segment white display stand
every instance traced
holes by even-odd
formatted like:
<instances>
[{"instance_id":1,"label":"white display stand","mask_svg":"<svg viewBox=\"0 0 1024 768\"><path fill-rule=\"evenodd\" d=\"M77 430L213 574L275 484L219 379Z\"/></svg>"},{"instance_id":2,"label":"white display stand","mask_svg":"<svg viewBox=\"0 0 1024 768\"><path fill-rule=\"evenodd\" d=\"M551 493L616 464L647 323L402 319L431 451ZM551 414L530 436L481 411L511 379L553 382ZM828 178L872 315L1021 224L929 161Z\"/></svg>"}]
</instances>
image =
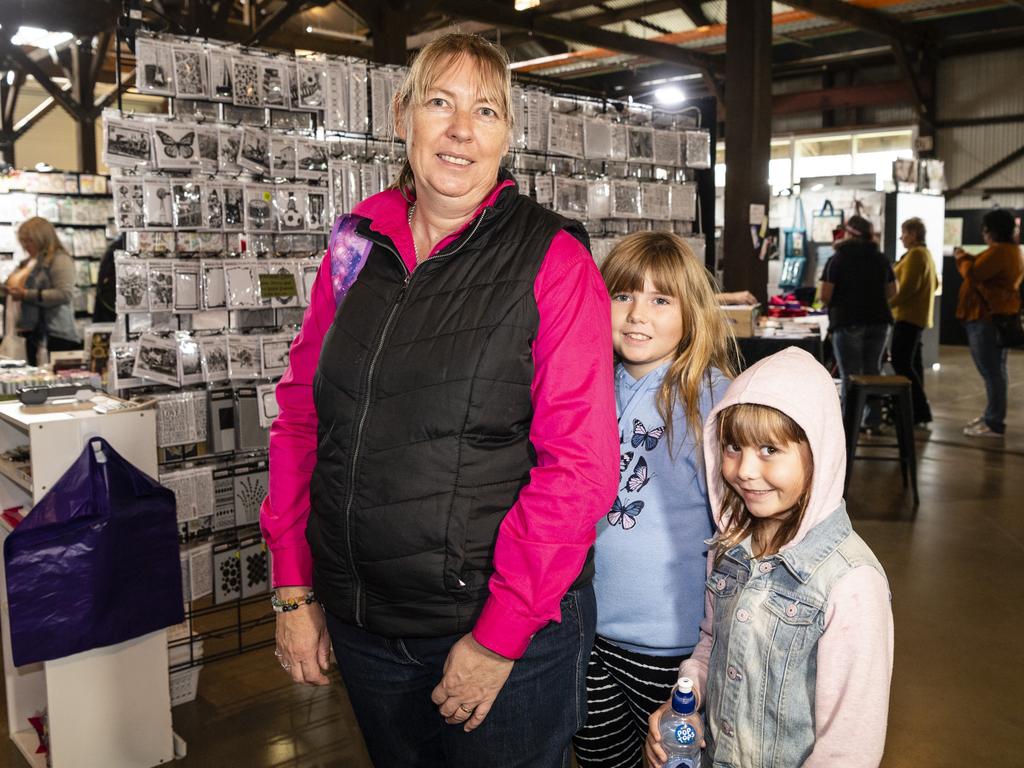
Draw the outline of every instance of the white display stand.
<instances>
[{"instance_id":1,"label":"white display stand","mask_svg":"<svg viewBox=\"0 0 1024 768\"><path fill-rule=\"evenodd\" d=\"M0 614L9 733L31 766L46 766L46 756L34 754L39 741L27 718L45 710L48 716L50 759L53 768L148 768L174 759L170 702L166 629L125 642L51 661L16 667L12 663L5 570L0 566ZM158 476L154 410L131 410L100 415L92 411L24 415L19 402L0 403L0 453L19 445L30 445L32 473L30 478L0 458L0 509L20 505L26 514L73 463L91 437L101 436L117 451L154 479ZM0 517L0 548L12 528Z\"/></svg>"}]
</instances>

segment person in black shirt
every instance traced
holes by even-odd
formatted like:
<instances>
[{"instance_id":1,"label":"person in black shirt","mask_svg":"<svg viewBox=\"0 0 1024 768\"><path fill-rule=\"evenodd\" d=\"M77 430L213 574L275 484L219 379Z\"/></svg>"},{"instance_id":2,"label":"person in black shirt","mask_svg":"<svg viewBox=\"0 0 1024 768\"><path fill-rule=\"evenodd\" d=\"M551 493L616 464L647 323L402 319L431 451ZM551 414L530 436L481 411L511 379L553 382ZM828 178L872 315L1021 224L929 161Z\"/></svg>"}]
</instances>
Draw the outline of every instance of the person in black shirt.
<instances>
[{"instance_id":1,"label":"person in black shirt","mask_svg":"<svg viewBox=\"0 0 1024 768\"><path fill-rule=\"evenodd\" d=\"M125 249L125 237L123 233L109 243L100 264L97 280L95 304L92 319L94 323L113 322L116 318L116 309L115 305L116 293L115 265L114 260L115 251Z\"/></svg>"},{"instance_id":2,"label":"person in black shirt","mask_svg":"<svg viewBox=\"0 0 1024 768\"><path fill-rule=\"evenodd\" d=\"M896 294L897 287L894 273L889 261L880 251L874 240L874 227L868 219L854 215L844 225L845 236L834 244L834 253L823 271L820 296L828 308L833 347L843 385L844 402L849 376L859 374L876 375L880 373L882 359L892 318L888 301ZM881 419L877 405L871 405L864 425L869 429L877 428Z\"/></svg>"}]
</instances>

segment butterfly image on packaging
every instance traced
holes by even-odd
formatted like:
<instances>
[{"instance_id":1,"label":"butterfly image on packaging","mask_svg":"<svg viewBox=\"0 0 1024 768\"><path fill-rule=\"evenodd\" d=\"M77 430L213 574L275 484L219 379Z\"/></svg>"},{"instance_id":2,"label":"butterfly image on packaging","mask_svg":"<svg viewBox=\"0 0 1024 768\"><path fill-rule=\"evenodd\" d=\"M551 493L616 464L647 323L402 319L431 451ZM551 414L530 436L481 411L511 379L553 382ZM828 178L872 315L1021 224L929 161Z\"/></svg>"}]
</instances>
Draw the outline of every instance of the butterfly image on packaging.
<instances>
[{"instance_id":1,"label":"butterfly image on packaging","mask_svg":"<svg viewBox=\"0 0 1024 768\"><path fill-rule=\"evenodd\" d=\"M153 147L155 152L157 167L161 169L190 169L198 166L198 157L197 134L194 128L164 124L159 127L154 127Z\"/></svg>"},{"instance_id":2,"label":"butterfly image on packaging","mask_svg":"<svg viewBox=\"0 0 1024 768\"><path fill-rule=\"evenodd\" d=\"M607 515L607 520L611 526L620 525L625 530L631 530L636 524L636 518L640 513L644 506L644 502L640 500L636 500L624 506L617 496L612 509Z\"/></svg>"},{"instance_id":3,"label":"butterfly image on packaging","mask_svg":"<svg viewBox=\"0 0 1024 768\"><path fill-rule=\"evenodd\" d=\"M651 451L655 449L659 441L665 433L665 426L660 426L648 431L639 419L634 419L632 436L630 441L632 448L639 448L642 444L646 451Z\"/></svg>"}]
</instances>

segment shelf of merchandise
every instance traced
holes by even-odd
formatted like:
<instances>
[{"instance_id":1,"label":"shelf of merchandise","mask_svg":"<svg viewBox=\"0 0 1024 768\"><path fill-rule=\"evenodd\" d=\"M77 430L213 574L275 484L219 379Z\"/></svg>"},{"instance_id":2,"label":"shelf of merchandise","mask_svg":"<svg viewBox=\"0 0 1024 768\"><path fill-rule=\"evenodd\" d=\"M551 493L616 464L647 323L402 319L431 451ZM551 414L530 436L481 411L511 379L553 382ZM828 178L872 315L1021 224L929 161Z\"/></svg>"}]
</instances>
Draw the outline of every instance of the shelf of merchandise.
<instances>
[{"instance_id":1,"label":"shelf of merchandise","mask_svg":"<svg viewBox=\"0 0 1024 768\"><path fill-rule=\"evenodd\" d=\"M54 660L15 667L12 662L5 570L0 566L0 614L9 735L30 766L61 768L146 768L170 761L174 756L168 675L167 631L160 630L126 642ZM25 415L19 402L4 402L0 404L0 452L28 444L33 459L30 479L11 466L0 465L0 504L2 508L21 507L26 514L73 463L88 440L98 435L150 476L157 476L155 412L146 409L100 414L90 411ZM47 713L50 754L35 754L40 740L27 719L43 711ZM0 549L12 527L0 517Z\"/></svg>"}]
</instances>

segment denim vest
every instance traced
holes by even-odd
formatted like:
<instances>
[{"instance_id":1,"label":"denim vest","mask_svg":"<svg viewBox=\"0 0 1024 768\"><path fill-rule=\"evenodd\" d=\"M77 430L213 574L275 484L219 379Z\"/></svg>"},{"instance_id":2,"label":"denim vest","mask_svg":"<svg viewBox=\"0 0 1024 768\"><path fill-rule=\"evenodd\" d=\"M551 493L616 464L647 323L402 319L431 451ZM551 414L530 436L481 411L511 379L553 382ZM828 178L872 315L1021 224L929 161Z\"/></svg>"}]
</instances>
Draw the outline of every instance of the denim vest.
<instances>
[{"instance_id":1,"label":"denim vest","mask_svg":"<svg viewBox=\"0 0 1024 768\"><path fill-rule=\"evenodd\" d=\"M708 721L707 756L714 768L794 768L803 764L814 748L817 645L824 631L824 616L832 587L857 566L870 565L885 575L880 563L852 528L844 502L795 546L758 562L743 543L730 549L717 562L707 581L714 600L713 642L707 680Z\"/></svg>"}]
</instances>

